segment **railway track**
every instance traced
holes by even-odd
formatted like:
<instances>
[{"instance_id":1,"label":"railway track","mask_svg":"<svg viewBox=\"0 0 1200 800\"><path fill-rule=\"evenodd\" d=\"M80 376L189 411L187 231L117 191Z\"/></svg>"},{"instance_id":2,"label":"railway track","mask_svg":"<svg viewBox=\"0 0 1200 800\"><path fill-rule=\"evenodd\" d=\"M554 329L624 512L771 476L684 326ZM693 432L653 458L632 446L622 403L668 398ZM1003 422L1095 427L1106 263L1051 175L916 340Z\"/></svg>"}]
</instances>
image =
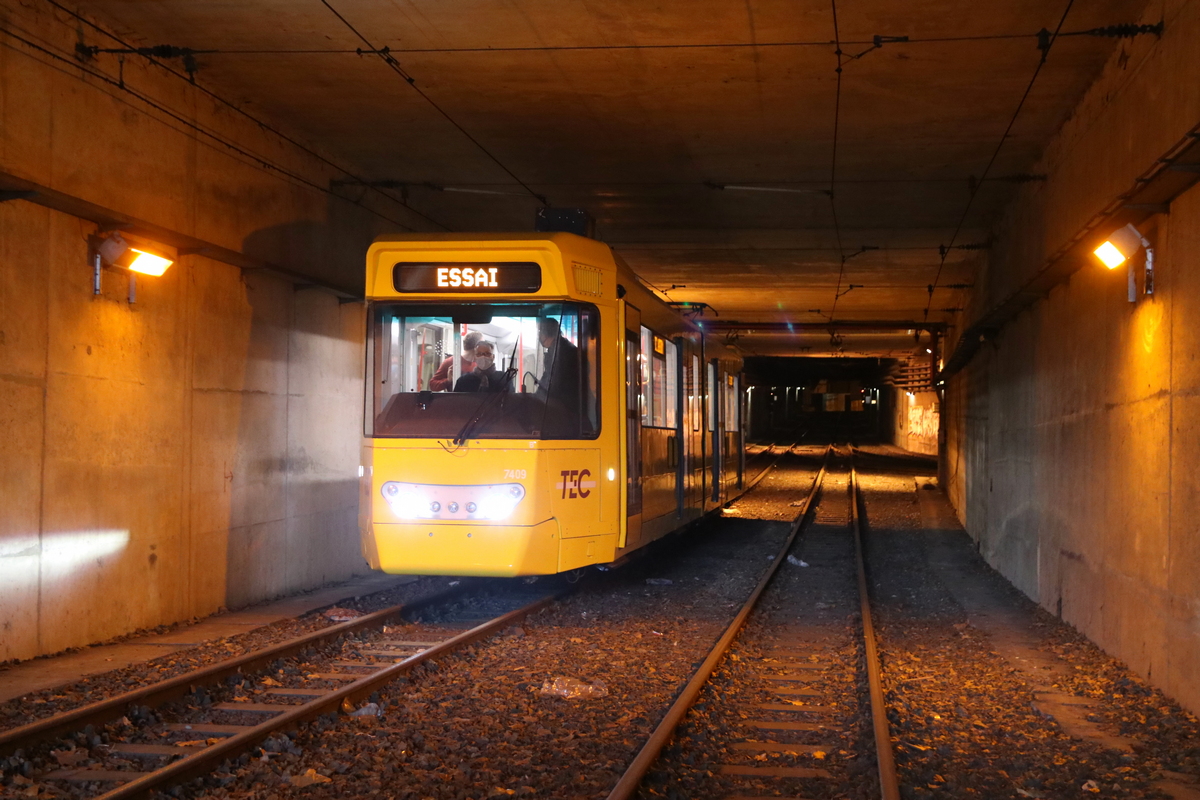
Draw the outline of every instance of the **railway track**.
<instances>
[{"instance_id":1,"label":"railway track","mask_svg":"<svg viewBox=\"0 0 1200 800\"><path fill-rule=\"evenodd\" d=\"M745 491L749 491L759 484L779 463L786 456L794 452L798 443L785 446L777 445L769 445L749 455L746 462L747 471L750 471L752 463L758 471L753 478L747 479ZM764 461L768 462L764 468L760 466ZM777 447L781 448L779 452L775 452Z\"/></svg>"},{"instance_id":2,"label":"railway track","mask_svg":"<svg viewBox=\"0 0 1200 800\"><path fill-rule=\"evenodd\" d=\"M4 732L0 737L0 754L42 752L48 761L56 760L61 767L38 776L38 783L75 785L76 793L111 800L146 796L206 773L250 750L274 735L331 712L373 716L378 711L366 701L380 688L421 666L502 631L552 603L565 592L531 594L515 590L461 607L469 589L465 586L404 606L392 607L211 666ZM452 609L431 625L419 619L449 605Z\"/></svg>"},{"instance_id":3,"label":"railway track","mask_svg":"<svg viewBox=\"0 0 1200 800\"><path fill-rule=\"evenodd\" d=\"M466 599L474 582L465 581L463 586L408 605L392 607L183 675L0 733L0 758L21 751L23 761L40 760L34 783L69 788L71 796L108 799L144 797L214 772L223 764L236 762L258 747L288 746L280 734L322 716L335 713L373 715L371 703L379 689L423 665L517 624L522 618L547 606L558 596L544 593L523 603L513 600L484 619L469 618L441 619L436 625L405 621ZM795 446L774 446L760 452L768 461L751 481L749 488L763 479Z\"/></svg>"},{"instance_id":4,"label":"railway track","mask_svg":"<svg viewBox=\"0 0 1200 800\"><path fill-rule=\"evenodd\" d=\"M758 797L788 792L790 797L861 792L862 751L874 750L876 783L867 790L887 800L899 798L870 613L859 523L857 479L850 451L844 456L832 448L792 524L790 535L768 571L610 793L609 799L668 796ZM855 631L854 616L861 617L861 631ZM801 531L807 532L801 545L795 545ZM713 674L728 655L720 675Z\"/></svg>"}]
</instances>

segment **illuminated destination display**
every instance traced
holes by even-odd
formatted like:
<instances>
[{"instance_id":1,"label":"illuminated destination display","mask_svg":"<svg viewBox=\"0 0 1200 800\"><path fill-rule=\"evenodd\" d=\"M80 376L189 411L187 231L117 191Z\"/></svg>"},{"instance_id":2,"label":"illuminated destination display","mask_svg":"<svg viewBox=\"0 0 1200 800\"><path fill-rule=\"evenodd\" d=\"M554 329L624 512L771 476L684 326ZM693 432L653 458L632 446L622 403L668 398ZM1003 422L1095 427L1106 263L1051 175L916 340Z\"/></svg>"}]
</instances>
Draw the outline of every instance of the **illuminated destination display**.
<instances>
[{"instance_id":1,"label":"illuminated destination display","mask_svg":"<svg viewBox=\"0 0 1200 800\"><path fill-rule=\"evenodd\" d=\"M541 288L542 279L540 265L530 262L420 263L402 262L394 265L393 282L396 290L400 292L443 293L463 293L482 292L486 293L509 292L520 293L535 292Z\"/></svg>"}]
</instances>

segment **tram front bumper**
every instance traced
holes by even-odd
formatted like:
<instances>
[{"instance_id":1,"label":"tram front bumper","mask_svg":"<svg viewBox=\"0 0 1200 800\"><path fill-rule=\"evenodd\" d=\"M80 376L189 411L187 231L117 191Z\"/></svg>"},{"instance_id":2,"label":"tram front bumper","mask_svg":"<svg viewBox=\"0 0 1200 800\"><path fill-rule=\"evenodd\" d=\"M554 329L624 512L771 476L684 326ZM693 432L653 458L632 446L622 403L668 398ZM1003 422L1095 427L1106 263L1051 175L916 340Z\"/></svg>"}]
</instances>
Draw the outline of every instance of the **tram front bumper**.
<instances>
[{"instance_id":1,"label":"tram front bumper","mask_svg":"<svg viewBox=\"0 0 1200 800\"><path fill-rule=\"evenodd\" d=\"M373 523L364 548L366 558L373 568L392 574L484 576L508 577L551 574L557 572L559 557L559 525L555 518L532 526L508 526L432 523Z\"/></svg>"}]
</instances>

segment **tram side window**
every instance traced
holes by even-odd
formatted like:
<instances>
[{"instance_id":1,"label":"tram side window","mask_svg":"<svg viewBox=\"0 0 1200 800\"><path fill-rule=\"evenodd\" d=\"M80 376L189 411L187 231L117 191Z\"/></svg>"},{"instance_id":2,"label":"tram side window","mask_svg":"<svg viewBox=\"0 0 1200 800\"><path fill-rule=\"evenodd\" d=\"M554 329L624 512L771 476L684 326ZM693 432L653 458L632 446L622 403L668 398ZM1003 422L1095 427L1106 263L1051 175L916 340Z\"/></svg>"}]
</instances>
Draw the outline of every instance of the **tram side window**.
<instances>
[{"instance_id":1,"label":"tram side window","mask_svg":"<svg viewBox=\"0 0 1200 800\"><path fill-rule=\"evenodd\" d=\"M678 400L679 396L678 373L678 349L676 343L669 341L665 341L664 366L665 378L664 407L664 425L669 428L678 428Z\"/></svg>"},{"instance_id":2,"label":"tram side window","mask_svg":"<svg viewBox=\"0 0 1200 800\"><path fill-rule=\"evenodd\" d=\"M700 384L701 376L699 356L693 355L691 359L691 366L688 390L689 412L692 422L692 431L701 431L701 421L700 402L701 388Z\"/></svg>"},{"instance_id":3,"label":"tram side window","mask_svg":"<svg viewBox=\"0 0 1200 800\"><path fill-rule=\"evenodd\" d=\"M652 382L652 372L650 368L650 363L654 337L652 331L644 326L640 328L641 342L641 350L639 356L639 363L641 375L641 394L639 401L641 422L644 427L653 425L652 408L653 391Z\"/></svg>"},{"instance_id":4,"label":"tram side window","mask_svg":"<svg viewBox=\"0 0 1200 800\"><path fill-rule=\"evenodd\" d=\"M739 412L740 378L736 376L726 376L725 383L725 405L724 410L725 430L729 432L735 432L739 430Z\"/></svg>"},{"instance_id":5,"label":"tram side window","mask_svg":"<svg viewBox=\"0 0 1200 800\"><path fill-rule=\"evenodd\" d=\"M652 401L651 424L655 427L666 427L667 389L667 375L665 351L665 344L662 338L655 335L653 339L653 348L650 359L652 378Z\"/></svg>"},{"instance_id":6,"label":"tram side window","mask_svg":"<svg viewBox=\"0 0 1200 800\"><path fill-rule=\"evenodd\" d=\"M711 433L716 431L716 423L717 405L720 400L720 387L717 381L717 373L715 364L709 362L707 372L707 377L708 401L707 405L708 417L708 429Z\"/></svg>"},{"instance_id":7,"label":"tram side window","mask_svg":"<svg viewBox=\"0 0 1200 800\"><path fill-rule=\"evenodd\" d=\"M642 388L641 405L641 417L643 426L674 428L677 424L678 385L676 360L677 346L646 327L641 327L641 357Z\"/></svg>"}]
</instances>

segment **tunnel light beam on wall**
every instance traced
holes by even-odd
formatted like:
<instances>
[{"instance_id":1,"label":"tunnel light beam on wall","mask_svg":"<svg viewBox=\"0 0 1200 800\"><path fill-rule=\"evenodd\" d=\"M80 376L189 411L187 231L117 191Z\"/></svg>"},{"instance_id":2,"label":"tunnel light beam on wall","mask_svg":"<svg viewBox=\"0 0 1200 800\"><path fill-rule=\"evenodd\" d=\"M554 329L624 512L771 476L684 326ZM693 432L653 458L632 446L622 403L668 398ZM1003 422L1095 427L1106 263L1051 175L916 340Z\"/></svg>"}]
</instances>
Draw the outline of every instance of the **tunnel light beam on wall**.
<instances>
[{"instance_id":1,"label":"tunnel light beam on wall","mask_svg":"<svg viewBox=\"0 0 1200 800\"><path fill-rule=\"evenodd\" d=\"M1139 249L1145 249L1144 268L1144 292L1148 295L1153 294L1154 251L1149 242L1133 224L1129 224L1111 233L1108 238L1093 251L1098 260L1110 270L1115 269L1123 264L1127 265L1128 273L1128 301L1136 302L1136 285L1133 269L1133 259Z\"/></svg>"}]
</instances>

